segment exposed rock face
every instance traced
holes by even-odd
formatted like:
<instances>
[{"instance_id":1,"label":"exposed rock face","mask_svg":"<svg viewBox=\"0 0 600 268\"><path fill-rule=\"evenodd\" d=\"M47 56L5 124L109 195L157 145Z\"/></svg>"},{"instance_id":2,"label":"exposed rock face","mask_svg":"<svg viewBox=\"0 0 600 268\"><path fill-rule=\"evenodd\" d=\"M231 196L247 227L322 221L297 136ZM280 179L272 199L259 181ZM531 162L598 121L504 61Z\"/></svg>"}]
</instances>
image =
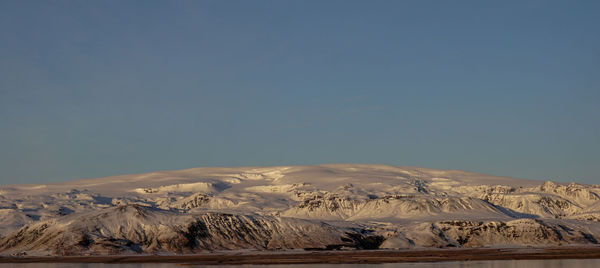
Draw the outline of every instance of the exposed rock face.
<instances>
[{"instance_id":1,"label":"exposed rock face","mask_svg":"<svg viewBox=\"0 0 600 268\"><path fill-rule=\"evenodd\" d=\"M282 215L295 217L321 219L347 219L365 206L369 197L361 198L354 198L350 196L346 196L335 193L326 193L324 194L316 194L308 196L305 196L303 200L293 208L282 213Z\"/></svg>"},{"instance_id":2,"label":"exposed rock face","mask_svg":"<svg viewBox=\"0 0 600 268\"><path fill-rule=\"evenodd\" d=\"M544 217L551 217L558 218L578 213L582 211L582 208L578 205L560 196L532 193L514 194L486 194L482 199L496 205L533 217L539 216Z\"/></svg>"},{"instance_id":3,"label":"exposed rock face","mask_svg":"<svg viewBox=\"0 0 600 268\"><path fill-rule=\"evenodd\" d=\"M457 246L474 247L480 247L488 245L557 245L573 243L576 244L596 244L595 239L590 239L589 234L561 225L548 224L540 220L528 219L521 219L505 222L490 221L486 222L458 221L449 221L436 223L437 227L444 232L450 243Z\"/></svg>"},{"instance_id":4,"label":"exposed rock face","mask_svg":"<svg viewBox=\"0 0 600 268\"><path fill-rule=\"evenodd\" d=\"M186 210L194 209L195 208L199 208L206 205L210 202L211 198L209 195L203 194L197 194L189 197L181 201L180 204L179 208Z\"/></svg>"},{"instance_id":5,"label":"exposed rock face","mask_svg":"<svg viewBox=\"0 0 600 268\"><path fill-rule=\"evenodd\" d=\"M518 245L539 246L577 244L597 244L600 237L600 190L598 186L529 181L462 172L370 165L324 165L307 167L235 168L206 168L123 176L52 185L17 185L0 187L0 254L18 253L71 255L94 254L177 253L191 253L215 250L253 249L257 250L378 248L514 246Z\"/></svg>"},{"instance_id":6,"label":"exposed rock face","mask_svg":"<svg viewBox=\"0 0 600 268\"><path fill-rule=\"evenodd\" d=\"M76 217L66 217L38 223L24 227L0 241L0 250L17 251L49 251L53 254L66 255L75 255L84 253L105 254L117 254L143 252L169 252L190 253L211 250L257 249L264 250L315 248L339 245L350 247L364 247L369 236L356 232L339 228L323 223L287 218L208 213L195 215L170 212L136 205L127 205Z\"/></svg>"}]
</instances>

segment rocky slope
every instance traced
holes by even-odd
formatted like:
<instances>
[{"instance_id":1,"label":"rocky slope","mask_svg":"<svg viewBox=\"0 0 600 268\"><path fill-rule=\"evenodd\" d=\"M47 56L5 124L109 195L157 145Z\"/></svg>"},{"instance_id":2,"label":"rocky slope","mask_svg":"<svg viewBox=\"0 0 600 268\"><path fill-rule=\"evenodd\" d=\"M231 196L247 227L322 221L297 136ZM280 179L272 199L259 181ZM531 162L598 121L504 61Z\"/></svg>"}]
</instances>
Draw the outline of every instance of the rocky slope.
<instances>
[{"instance_id":1,"label":"rocky slope","mask_svg":"<svg viewBox=\"0 0 600 268\"><path fill-rule=\"evenodd\" d=\"M597 244L600 237L600 190L599 186L523 180L457 171L375 165L320 165L312 166L242 168L201 168L134 175L127 175L46 185L9 185L0 187L0 254L64 255L156 253L194 253L207 251L252 249L257 250L444 247L539 246L578 244Z\"/></svg>"}]
</instances>

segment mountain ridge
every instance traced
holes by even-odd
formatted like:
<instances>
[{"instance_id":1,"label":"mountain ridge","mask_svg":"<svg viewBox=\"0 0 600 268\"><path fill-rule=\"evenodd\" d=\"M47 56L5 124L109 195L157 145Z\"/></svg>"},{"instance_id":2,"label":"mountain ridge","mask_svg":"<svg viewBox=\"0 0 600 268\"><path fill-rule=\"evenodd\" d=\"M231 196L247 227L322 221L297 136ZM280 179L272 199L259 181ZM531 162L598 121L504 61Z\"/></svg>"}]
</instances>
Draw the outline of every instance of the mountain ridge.
<instances>
[{"instance_id":1,"label":"mountain ridge","mask_svg":"<svg viewBox=\"0 0 600 268\"><path fill-rule=\"evenodd\" d=\"M512 245L530 246L588 244L597 244L600 237L600 188L593 185L557 183L518 179L463 171L361 164L327 164L309 166L198 168L125 175L41 185L0 185L0 254L56 254L60 255L189 252L241 249L268 250L284 250L302 248L353 248L494 247ZM145 222L139 222L135 213L124 214L120 211L137 211L145 215ZM194 224L210 228L201 233L188 230ZM108 223L96 215L114 219ZM97 223L90 222L88 218L95 218ZM207 215L219 215L206 220Z\"/></svg>"}]
</instances>

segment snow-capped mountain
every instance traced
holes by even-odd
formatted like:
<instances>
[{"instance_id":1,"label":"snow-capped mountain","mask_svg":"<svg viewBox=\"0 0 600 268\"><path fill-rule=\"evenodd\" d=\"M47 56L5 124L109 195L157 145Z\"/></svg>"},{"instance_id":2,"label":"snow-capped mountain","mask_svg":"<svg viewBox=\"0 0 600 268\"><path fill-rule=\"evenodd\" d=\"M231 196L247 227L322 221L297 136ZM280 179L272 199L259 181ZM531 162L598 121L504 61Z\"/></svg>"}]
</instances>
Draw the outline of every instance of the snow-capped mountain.
<instances>
[{"instance_id":1,"label":"snow-capped mountain","mask_svg":"<svg viewBox=\"0 0 600 268\"><path fill-rule=\"evenodd\" d=\"M154 253L195 253L204 251L249 249L264 250L357 248L361 249L431 247L538 246L576 244L597 244L600 237L600 186L524 180L458 171L376 165L337 164L331 165L272 167L202 168L111 177L41 185L8 185L0 187L0 253L55 254L64 255Z\"/></svg>"}]
</instances>

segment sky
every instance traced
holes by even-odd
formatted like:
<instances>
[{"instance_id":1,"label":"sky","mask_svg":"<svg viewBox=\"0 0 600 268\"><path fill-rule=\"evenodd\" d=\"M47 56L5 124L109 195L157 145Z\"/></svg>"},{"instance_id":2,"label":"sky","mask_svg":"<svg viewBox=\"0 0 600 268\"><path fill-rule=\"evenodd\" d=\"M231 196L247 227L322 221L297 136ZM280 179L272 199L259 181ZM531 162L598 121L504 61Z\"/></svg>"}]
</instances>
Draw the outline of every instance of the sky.
<instances>
[{"instance_id":1,"label":"sky","mask_svg":"<svg viewBox=\"0 0 600 268\"><path fill-rule=\"evenodd\" d=\"M115 175L208 166L259 166L346 163L383 164L461 170L522 178L600 184L600 1L330 1L30 1L0 0L0 184L45 183Z\"/></svg>"}]
</instances>

